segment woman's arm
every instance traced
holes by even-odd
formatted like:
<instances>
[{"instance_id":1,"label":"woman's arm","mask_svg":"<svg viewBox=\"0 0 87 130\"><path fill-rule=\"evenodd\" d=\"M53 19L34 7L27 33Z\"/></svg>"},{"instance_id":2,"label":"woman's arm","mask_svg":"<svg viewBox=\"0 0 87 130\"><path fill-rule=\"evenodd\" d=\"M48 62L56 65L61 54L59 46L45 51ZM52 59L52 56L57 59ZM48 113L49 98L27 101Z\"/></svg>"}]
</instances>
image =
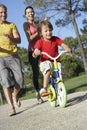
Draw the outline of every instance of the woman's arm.
<instances>
[{"instance_id":1,"label":"woman's arm","mask_svg":"<svg viewBox=\"0 0 87 130\"><path fill-rule=\"evenodd\" d=\"M23 25L24 30L27 38L29 40L27 41L32 41L34 39L38 36L38 32L36 32L33 34L31 34L29 26L29 23L27 22L26 21Z\"/></svg>"}]
</instances>

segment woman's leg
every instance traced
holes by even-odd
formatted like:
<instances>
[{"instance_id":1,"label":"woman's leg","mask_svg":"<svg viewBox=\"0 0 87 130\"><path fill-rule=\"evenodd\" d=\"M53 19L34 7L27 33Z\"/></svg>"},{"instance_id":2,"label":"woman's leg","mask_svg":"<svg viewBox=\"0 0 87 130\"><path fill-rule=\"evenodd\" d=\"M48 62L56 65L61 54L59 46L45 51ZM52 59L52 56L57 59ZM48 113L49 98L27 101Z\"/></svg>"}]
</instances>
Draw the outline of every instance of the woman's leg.
<instances>
[{"instance_id":1,"label":"woman's leg","mask_svg":"<svg viewBox=\"0 0 87 130\"><path fill-rule=\"evenodd\" d=\"M39 85L38 81L39 73L39 69L38 64L39 58L33 58L32 56L32 52L29 52L28 56L29 58L29 62L32 68L33 75L33 79L34 89L37 91L35 92L39 92Z\"/></svg>"},{"instance_id":2,"label":"woman's leg","mask_svg":"<svg viewBox=\"0 0 87 130\"><path fill-rule=\"evenodd\" d=\"M43 101L39 93L39 89L40 91L39 86L38 80L39 76L39 69L38 65L39 57L35 58L32 56L32 52L29 52L28 54L29 62L32 68L33 76L33 82L34 88L36 92L36 97L38 101L38 103L42 103Z\"/></svg>"}]
</instances>

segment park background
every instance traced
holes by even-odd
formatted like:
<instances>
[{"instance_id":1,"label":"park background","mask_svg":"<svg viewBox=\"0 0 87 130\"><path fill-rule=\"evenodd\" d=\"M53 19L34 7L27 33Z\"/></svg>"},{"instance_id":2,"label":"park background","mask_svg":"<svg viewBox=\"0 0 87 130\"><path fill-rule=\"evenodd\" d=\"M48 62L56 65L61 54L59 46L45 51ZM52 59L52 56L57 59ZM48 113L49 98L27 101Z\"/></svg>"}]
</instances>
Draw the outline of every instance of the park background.
<instances>
[{"instance_id":1,"label":"park background","mask_svg":"<svg viewBox=\"0 0 87 130\"><path fill-rule=\"evenodd\" d=\"M26 47L28 47L28 43L24 32L23 29L23 24L26 20L27 19L23 17L24 13L24 11L27 6L28 5L24 4L24 0L14 0L16 1L8 0L0 0L0 3L5 4L7 6L8 10L8 16L7 20L15 23L17 26L22 39L22 41L20 45L20 47L28 48ZM53 18L52 17L51 21L53 25L54 28L53 33L53 34L62 38L63 39L69 36L76 37L76 35L72 24L65 27L58 28L55 24L55 19ZM83 20L86 16L87 15L83 13L78 19L77 17L77 22L79 29L83 27L82 22L82 18Z\"/></svg>"},{"instance_id":2,"label":"park background","mask_svg":"<svg viewBox=\"0 0 87 130\"><path fill-rule=\"evenodd\" d=\"M22 40L20 45L17 46L19 46L19 50L18 52L21 59L23 68L24 76L24 88L22 92L21 97L26 98L34 97L35 95L34 88L33 90L32 77L32 73L30 65L28 64L27 53L28 44L27 39L24 32L23 28L23 24L26 20L23 15L24 15L24 11L26 7L32 3L24 4L24 1L22 0L17 1L17 0L14 1L10 0L0 0L0 3L5 4L7 6L8 12L8 16L7 20L16 24L18 29L21 36L21 40ZM65 83L67 87L67 91L70 92L72 92L86 90L87 85L87 81L86 79L87 75L84 73L84 69L82 61L80 55L79 58L76 58L75 54L72 58L72 56L66 58L64 57L61 59L64 64L66 61L66 65L64 66L68 66L64 69L67 71L66 73L65 71ZM55 24L56 20L55 22L56 15L53 19L53 16L50 20L52 23L54 28L53 33L55 35L60 37L66 41L67 42L68 40L69 44L73 39L73 41L74 43L77 42L75 31L73 25L74 24L70 24L66 26L57 27ZM82 22L84 18L86 18L87 13L81 13L81 16L76 18L76 23L77 21L78 28L80 35L83 35L81 31L82 28L83 30L83 26ZM42 75L40 74L39 82L41 87L42 87ZM85 48L87 51L87 38L86 40L86 44ZM2 88L1 86L0 88L2 93L3 93ZM67 72L69 73L70 74L66 75ZM76 47L76 51L78 48L79 47ZM81 0L81 2L83 1L85 0ZM47 14L50 15L50 13ZM69 39L66 38L69 37ZM71 41L69 41L70 39Z\"/></svg>"}]
</instances>

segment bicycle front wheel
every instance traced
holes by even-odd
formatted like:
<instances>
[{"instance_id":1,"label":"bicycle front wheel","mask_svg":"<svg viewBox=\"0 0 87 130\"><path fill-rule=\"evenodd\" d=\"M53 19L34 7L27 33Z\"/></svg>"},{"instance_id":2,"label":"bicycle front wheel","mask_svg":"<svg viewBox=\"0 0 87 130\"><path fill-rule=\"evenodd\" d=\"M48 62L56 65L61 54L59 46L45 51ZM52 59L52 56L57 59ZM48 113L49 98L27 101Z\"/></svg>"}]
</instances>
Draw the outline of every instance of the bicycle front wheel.
<instances>
[{"instance_id":1,"label":"bicycle front wheel","mask_svg":"<svg viewBox=\"0 0 87 130\"><path fill-rule=\"evenodd\" d=\"M60 107L64 108L66 106L67 100L67 94L65 86L63 82L59 82L57 85L58 89L57 96L58 103Z\"/></svg>"}]
</instances>

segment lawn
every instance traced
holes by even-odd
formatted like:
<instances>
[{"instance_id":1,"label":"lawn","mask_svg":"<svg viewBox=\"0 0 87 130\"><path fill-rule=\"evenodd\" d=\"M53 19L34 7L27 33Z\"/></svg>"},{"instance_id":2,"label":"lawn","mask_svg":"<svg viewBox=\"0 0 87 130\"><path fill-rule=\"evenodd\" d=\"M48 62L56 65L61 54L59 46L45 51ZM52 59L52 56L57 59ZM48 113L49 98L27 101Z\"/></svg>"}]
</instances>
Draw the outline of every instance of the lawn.
<instances>
[{"instance_id":1,"label":"lawn","mask_svg":"<svg viewBox=\"0 0 87 130\"><path fill-rule=\"evenodd\" d=\"M85 75L81 75L77 77L75 77L71 79L66 80L65 83L66 88L68 93L70 93L80 91L87 91L87 74L83 74Z\"/></svg>"},{"instance_id":2,"label":"lawn","mask_svg":"<svg viewBox=\"0 0 87 130\"><path fill-rule=\"evenodd\" d=\"M79 91L87 91L87 74L83 74L85 75L81 75L67 80L65 80L65 83L64 81L67 91L67 93L71 93ZM21 97L22 100L27 99L34 98L35 96L35 92L33 89L32 91L28 91L25 96Z\"/></svg>"},{"instance_id":3,"label":"lawn","mask_svg":"<svg viewBox=\"0 0 87 130\"><path fill-rule=\"evenodd\" d=\"M87 91L87 74L83 74L85 75L81 75L67 80L65 80L65 83L64 81L67 91L67 93L71 93L79 91ZM35 98L35 92L33 88L31 88L33 89L29 91L25 91L27 92L22 96L19 98L22 100L33 98Z\"/></svg>"}]
</instances>

